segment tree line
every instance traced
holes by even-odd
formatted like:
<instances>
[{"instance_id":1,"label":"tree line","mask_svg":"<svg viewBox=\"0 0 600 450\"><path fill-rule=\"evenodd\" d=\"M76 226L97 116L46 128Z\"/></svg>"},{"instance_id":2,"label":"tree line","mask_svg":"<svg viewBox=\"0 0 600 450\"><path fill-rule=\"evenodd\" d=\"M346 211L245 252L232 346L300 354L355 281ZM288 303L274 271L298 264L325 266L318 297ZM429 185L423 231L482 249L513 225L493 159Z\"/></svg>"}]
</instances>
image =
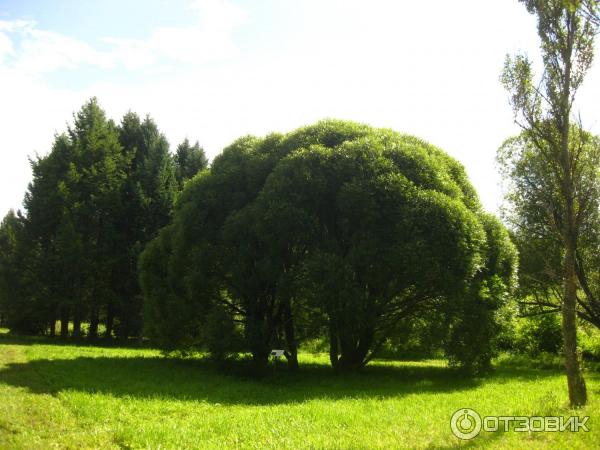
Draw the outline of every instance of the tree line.
<instances>
[{"instance_id":1,"label":"tree line","mask_svg":"<svg viewBox=\"0 0 600 450\"><path fill-rule=\"evenodd\" d=\"M462 166L439 149L416 138L351 122L328 120L285 134L272 134L262 138L247 136L236 141L216 157L209 169L203 150L185 140L171 156L167 142L153 121L128 112L117 126L92 99L76 114L66 133L56 136L49 155L31 160L33 178L25 196L23 213L8 212L0 228L0 305L3 322L15 332L45 334L66 336L98 338L100 334L119 337L146 336L167 352L206 350L218 361L248 351L257 367L265 367L272 347L285 349L289 365L296 368L298 347L312 338L327 340L332 366L341 370L363 367L388 340L406 333L414 320L442 324L437 344L454 363L480 371L489 366L499 328L496 317L515 285L516 252L505 227L494 217L484 212Z\"/></svg>"},{"instance_id":2,"label":"tree line","mask_svg":"<svg viewBox=\"0 0 600 450\"><path fill-rule=\"evenodd\" d=\"M150 116L143 119L133 112L127 112L118 125L108 118L95 99L90 99L74 117L74 121L67 131L55 137L51 150L46 156L30 159L33 177L25 195L23 213L10 211L0 225L0 315L2 322L16 332L54 335L60 322L60 335L83 336L82 323L86 326L85 334L92 339L98 338L101 323L106 337L114 335L124 338L142 335L142 300L138 281L137 258L144 247L170 219L174 200L186 180L198 171L207 167L207 160L202 148L186 140L177 147L175 154L171 155L168 142Z\"/></svg>"}]
</instances>

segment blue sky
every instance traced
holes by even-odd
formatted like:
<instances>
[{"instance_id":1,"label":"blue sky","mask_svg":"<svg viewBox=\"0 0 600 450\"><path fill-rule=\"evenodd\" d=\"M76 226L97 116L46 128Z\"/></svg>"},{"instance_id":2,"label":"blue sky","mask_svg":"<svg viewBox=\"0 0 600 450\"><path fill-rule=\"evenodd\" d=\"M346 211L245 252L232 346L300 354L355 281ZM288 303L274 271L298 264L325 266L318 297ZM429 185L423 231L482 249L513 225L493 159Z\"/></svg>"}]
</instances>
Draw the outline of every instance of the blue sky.
<instances>
[{"instance_id":1,"label":"blue sky","mask_svg":"<svg viewBox=\"0 0 600 450\"><path fill-rule=\"evenodd\" d=\"M0 122L3 126L0 135L0 211L19 207L31 175L26 156L49 151L54 133L63 131L72 114L90 97L94 95L117 122L128 109L153 116L173 147L186 137L200 141L211 158L238 136L290 130L328 116L350 119L413 134L436 144L464 164L487 209L497 211L502 195L494 159L496 150L504 139L516 132L506 94L498 81L505 54L523 50L535 58L538 44L534 20L516 0L432 0L425 2L390 0L101 0L75 0L31 1L0 0ZM587 127L599 134L600 74L595 65L580 93L578 106Z\"/></svg>"},{"instance_id":2,"label":"blue sky","mask_svg":"<svg viewBox=\"0 0 600 450\"><path fill-rule=\"evenodd\" d=\"M157 1L135 0L104 0L100 1L82 0L30 0L26 1L18 0L3 0L1 8L1 15L4 20L19 19L35 20L42 29L59 30L63 33L78 39L93 41L103 36L130 37L143 37L150 34L154 28L165 25L178 26L192 25L194 18L184 12L187 2L183 0Z\"/></svg>"}]
</instances>

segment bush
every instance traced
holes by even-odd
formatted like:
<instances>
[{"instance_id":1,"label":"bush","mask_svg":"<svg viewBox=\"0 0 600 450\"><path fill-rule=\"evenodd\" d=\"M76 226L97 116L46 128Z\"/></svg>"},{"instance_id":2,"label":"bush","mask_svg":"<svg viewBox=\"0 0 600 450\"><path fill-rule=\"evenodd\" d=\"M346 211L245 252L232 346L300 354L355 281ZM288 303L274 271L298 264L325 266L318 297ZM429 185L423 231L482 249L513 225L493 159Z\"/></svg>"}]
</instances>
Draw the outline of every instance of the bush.
<instances>
[{"instance_id":1,"label":"bush","mask_svg":"<svg viewBox=\"0 0 600 450\"><path fill-rule=\"evenodd\" d=\"M472 307L468 307L463 310L461 317L451 326L445 347L445 351L451 366L459 367L469 373L474 374L481 374L487 372L491 369L491 359L497 355L496 338L499 331L499 327L495 318L495 311Z\"/></svg>"},{"instance_id":2,"label":"bush","mask_svg":"<svg viewBox=\"0 0 600 450\"><path fill-rule=\"evenodd\" d=\"M203 341L210 356L215 362L222 362L230 358L235 354L240 351L241 341L241 337L231 316L220 304L215 304L208 312L203 330Z\"/></svg>"},{"instance_id":3,"label":"bush","mask_svg":"<svg viewBox=\"0 0 600 450\"><path fill-rule=\"evenodd\" d=\"M592 361L600 362L600 330L586 322L583 322L579 328L580 332L578 335L578 342L582 352L583 357L587 360Z\"/></svg>"},{"instance_id":4,"label":"bush","mask_svg":"<svg viewBox=\"0 0 600 450\"><path fill-rule=\"evenodd\" d=\"M427 317L419 317L410 320L406 320L399 324L396 333L391 336L384 344L377 355L382 358L405 360L416 360L443 357L442 341L446 332L446 321L442 314L436 311L430 311Z\"/></svg>"},{"instance_id":5,"label":"bush","mask_svg":"<svg viewBox=\"0 0 600 450\"><path fill-rule=\"evenodd\" d=\"M559 314L545 314L531 317L517 319L514 350L528 355L535 356L543 353L558 354L562 346L562 334Z\"/></svg>"}]
</instances>

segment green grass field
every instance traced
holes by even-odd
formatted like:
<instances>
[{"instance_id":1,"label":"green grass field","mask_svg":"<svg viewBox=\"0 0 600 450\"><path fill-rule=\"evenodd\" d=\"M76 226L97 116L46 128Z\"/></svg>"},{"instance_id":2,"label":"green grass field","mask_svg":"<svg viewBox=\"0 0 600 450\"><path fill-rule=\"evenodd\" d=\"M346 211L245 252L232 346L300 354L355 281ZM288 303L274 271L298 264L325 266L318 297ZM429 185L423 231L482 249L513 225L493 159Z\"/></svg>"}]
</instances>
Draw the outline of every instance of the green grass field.
<instances>
[{"instance_id":1,"label":"green grass field","mask_svg":"<svg viewBox=\"0 0 600 450\"><path fill-rule=\"evenodd\" d=\"M224 375L199 359L166 359L156 350L60 345L57 341L29 340L0 335L0 448L14 449L81 448L380 448L451 448L464 446L478 448L600 448L600 376L590 371L587 375L590 403L584 410L570 411L567 407L565 380L560 371L518 367L499 363L493 375L482 379L469 379L446 367L442 361L410 362L375 362L361 373L341 376L331 372L325 356L303 355L300 373L291 374L282 369L274 370L261 380L235 375ZM481 434L471 441L462 441L452 435L449 422L453 412L468 406L482 415L589 415L589 432L533 433L502 432Z\"/></svg>"}]
</instances>

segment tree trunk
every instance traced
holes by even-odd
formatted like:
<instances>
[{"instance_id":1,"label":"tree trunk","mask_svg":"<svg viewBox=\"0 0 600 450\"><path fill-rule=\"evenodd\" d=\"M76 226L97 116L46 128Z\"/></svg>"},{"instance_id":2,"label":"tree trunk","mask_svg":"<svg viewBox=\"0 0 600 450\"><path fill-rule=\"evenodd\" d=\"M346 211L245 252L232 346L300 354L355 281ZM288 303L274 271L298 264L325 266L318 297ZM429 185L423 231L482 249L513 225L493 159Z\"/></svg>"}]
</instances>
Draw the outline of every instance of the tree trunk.
<instances>
[{"instance_id":1,"label":"tree trunk","mask_svg":"<svg viewBox=\"0 0 600 450\"><path fill-rule=\"evenodd\" d=\"M91 340L95 340L98 336L99 314L98 308L95 306L93 306L91 312L90 319L90 323L88 337Z\"/></svg>"},{"instance_id":2,"label":"tree trunk","mask_svg":"<svg viewBox=\"0 0 600 450\"><path fill-rule=\"evenodd\" d=\"M250 350L253 356L253 360L255 369L260 372L267 368L268 364L268 360L272 347L273 335L275 330L274 325L274 319L264 307L259 307L246 316L246 336L249 342Z\"/></svg>"},{"instance_id":3,"label":"tree trunk","mask_svg":"<svg viewBox=\"0 0 600 450\"><path fill-rule=\"evenodd\" d=\"M335 332L334 327L330 324L330 352L329 350L331 366L335 369L337 369L339 361L339 345L337 333Z\"/></svg>"},{"instance_id":4,"label":"tree trunk","mask_svg":"<svg viewBox=\"0 0 600 450\"><path fill-rule=\"evenodd\" d=\"M343 371L355 371L361 369L365 364L365 360L367 356L368 352L368 347L365 347L359 344L354 348L352 348L345 351L343 350L339 358L337 363L336 370Z\"/></svg>"},{"instance_id":5,"label":"tree trunk","mask_svg":"<svg viewBox=\"0 0 600 450\"><path fill-rule=\"evenodd\" d=\"M129 335L129 323L125 313L122 313L120 319L118 334L120 340L126 341Z\"/></svg>"},{"instance_id":6,"label":"tree trunk","mask_svg":"<svg viewBox=\"0 0 600 450\"><path fill-rule=\"evenodd\" d=\"M254 343L252 346L251 351L253 358L254 366L257 371L260 372L266 369L268 365L268 362L271 351L268 340L261 342L259 341Z\"/></svg>"},{"instance_id":7,"label":"tree trunk","mask_svg":"<svg viewBox=\"0 0 600 450\"><path fill-rule=\"evenodd\" d=\"M567 45L564 58L565 62L563 83L561 87L560 110L557 122L557 127L560 132L560 150L559 159L563 177L561 188L565 207L562 233L565 250L564 265L564 299L562 307L562 328L563 334L565 363L570 403L572 407L583 406L587 400L586 384L584 380L577 351L577 326L576 319L577 287L575 260L579 230L576 225L575 196L575 175L573 171L570 144L570 100L572 84L572 59L575 36L575 28L573 27L574 13L569 13L567 20Z\"/></svg>"},{"instance_id":8,"label":"tree trunk","mask_svg":"<svg viewBox=\"0 0 600 450\"><path fill-rule=\"evenodd\" d=\"M53 314L51 321L50 319L49 328L49 334L51 337L55 337L56 333L56 319Z\"/></svg>"},{"instance_id":9,"label":"tree trunk","mask_svg":"<svg viewBox=\"0 0 600 450\"><path fill-rule=\"evenodd\" d=\"M262 372L263 371L267 368L268 364L268 360L270 353L271 352L266 352L262 351L260 352L253 352L253 359L254 367L258 372Z\"/></svg>"},{"instance_id":10,"label":"tree trunk","mask_svg":"<svg viewBox=\"0 0 600 450\"><path fill-rule=\"evenodd\" d=\"M297 353L297 344L295 338L295 333L293 319L291 309L290 299L289 298L285 300L283 309L284 329L286 343L288 352L286 352L286 357L288 364L288 368L291 370L297 370L299 366Z\"/></svg>"},{"instance_id":11,"label":"tree trunk","mask_svg":"<svg viewBox=\"0 0 600 450\"><path fill-rule=\"evenodd\" d=\"M271 330L264 315L257 314L249 319L253 320L250 324L251 352L253 357L254 369L259 373L263 372L267 367L271 348L270 345L270 332Z\"/></svg>"},{"instance_id":12,"label":"tree trunk","mask_svg":"<svg viewBox=\"0 0 600 450\"><path fill-rule=\"evenodd\" d=\"M105 338L111 338L113 329L114 321L114 308L110 304L107 310Z\"/></svg>"},{"instance_id":13,"label":"tree trunk","mask_svg":"<svg viewBox=\"0 0 600 450\"><path fill-rule=\"evenodd\" d=\"M363 330L359 337L353 336L346 337L337 332L330 326L330 360L333 368L338 371L353 371L361 369L365 364L368 353L373 343L374 333L370 328Z\"/></svg>"},{"instance_id":14,"label":"tree trunk","mask_svg":"<svg viewBox=\"0 0 600 450\"><path fill-rule=\"evenodd\" d=\"M73 331L73 337L76 338L80 338L81 336L81 313L79 307L76 307L74 312Z\"/></svg>"},{"instance_id":15,"label":"tree trunk","mask_svg":"<svg viewBox=\"0 0 600 450\"><path fill-rule=\"evenodd\" d=\"M61 311L60 323L61 329L61 333L60 331L61 338L67 338L69 333L68 330L69 318L69 314L68 309L64 308Z\"/></svg>"},{"instance_id":16,"label":"tree trunk","mask_svg":"<svg viewBox=\"0 0 600 450\"><path fill-rule=\"evenodd\" d=\"M565 251L565 261L564 268L565 272L564 291L564 299L562 307L562 327L564 343L564 352L570 404L574 407L585 405L587 398L587 393L585 381L581 369L579 356L577 350L577 332L576 315L577 283L575 269L575 250L573 244L567 244Z\"/></svg>"}]
</instances>

